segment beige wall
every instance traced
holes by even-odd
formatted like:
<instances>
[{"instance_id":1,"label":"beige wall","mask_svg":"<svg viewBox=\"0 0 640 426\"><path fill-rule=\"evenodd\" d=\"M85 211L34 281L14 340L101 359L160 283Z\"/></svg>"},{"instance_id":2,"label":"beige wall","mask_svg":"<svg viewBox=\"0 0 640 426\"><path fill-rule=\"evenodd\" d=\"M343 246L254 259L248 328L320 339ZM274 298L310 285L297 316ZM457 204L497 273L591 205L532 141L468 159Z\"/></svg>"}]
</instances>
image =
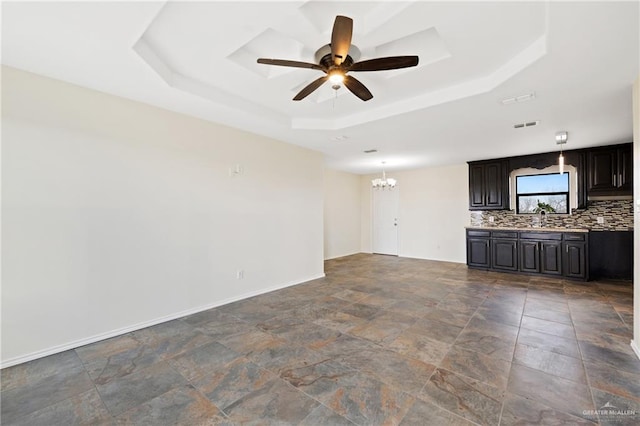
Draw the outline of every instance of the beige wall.
<instances>
[{"instance_id":1,"label":"beige wall","mask_svg":"<svg viewBox=\"0 0 640 426\"><path fill-rule=\"evenodd\" d=\"M400 191L399 214L399 256L406 257L466 263L465 228L469 223L468 202L468 164L450 166L427 168L409 171L387 173L388 177L396 178L399 182L396 190ZM378 175L362 176L361 186L362 198L361 216L362 242L361 251L371 253L371 179Z\"/></svg>"},{"instance_id":2,"label":"beige wall","mask_svg":"<svg viewBox=\"0 0 640 426\"><path fill-rule=\"evenodd\" d=\"M324 174L325 191L324 202L324 253L325 259L330 259L360 252L360 235L361 231L360 222L361 195L360 186L360 176L327 168Z\"/></svg>"},{"instance_id":3,"label":"beige wall","mask_svg":"<svg viewBox=\"0 0 640 426\"><path fill-rule=\"evenodd\" d=\"M6 366L273 289L323 276L323 157L319 153L277 141L6 67L2 68L2 366ZM242 174L231 176L229 169L240 163ZM244 270L244 279L238 279L238 270Z\"/></svg>"},{"instance_id":4,"label":"beige wall","mask_svg":"<svg viewBox=\"0 0 640 426\"><path fill-rule=\"evenodd\" d=\"M634 339L632 342L632 346L640 359L640 163L640 74L633 85L633 119L634 149L634 210L635 214L634 223Z\"/></svg>"}]
</instances>

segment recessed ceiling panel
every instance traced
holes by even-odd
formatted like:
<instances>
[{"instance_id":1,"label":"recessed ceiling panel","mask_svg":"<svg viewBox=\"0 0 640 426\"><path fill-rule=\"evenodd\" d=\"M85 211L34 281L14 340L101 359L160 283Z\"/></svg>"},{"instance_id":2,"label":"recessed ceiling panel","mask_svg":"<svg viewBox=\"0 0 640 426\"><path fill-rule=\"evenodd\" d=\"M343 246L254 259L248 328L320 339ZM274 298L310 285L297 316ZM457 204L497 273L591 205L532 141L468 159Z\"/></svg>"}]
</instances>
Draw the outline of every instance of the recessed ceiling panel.
<instances>
[{"instance_id":1,"label":"recessed ceiling panel","mask_svg":"<svg viewBox=\"0 0 640 426\"><path fill-rule=\"evenodd\" d=\"M288 67L272 66L257 63L257 59L263 55L268 58L287 59L306 62L303 55L304 49L304 45L298 41L290 37L281 34L270 28L255 37L228 56L228 59L263 77L268 78L285 74L294 70Z\"/></svg>"},{"instance_id":2,"label":"recessed ceiling panel","mask_svg":"<svg viewBox=\"0 0 640 426\"><path fill-rule=\"evenodd\" d=\"M325 1L321 2L313 1L309 1L300 7L300 12L315 28L319 32L325 34L330 34L332 29L335 18L338 15L348 16L355 20L359 19L358 23L362 22L362 18L377 7L379 3L373 2L341 2ZM354 32L360 32L358 24L354 23Z\"/></svg>"},{"instance_id":3,"label":"recessed ceiling panel","mask_svg":"<svg viewBox=\"0 0 640 426\"><path fill-rule=\"evenodd\" d=\"M523 8L510 5L501 8L488 4L465 4L465 14L450 20L452 9L439 3L421 2L339 2L309 1L302 3L256 5L259 14L254 13L253 3L229 6L229 24L218 16L214 22L202 18L211 12L212 4L171 3L167 5L145 32L142 38L151 50L147 56L158 58L169 68L166 74L222 90L238 97L238 106L251 103L272 109L290 118L291 122L322 123L321 127L341 127L388 117L396 111L408 111L432 106L439 103L485 92L529 65L533 61L519 61L523 66L513 66L514 58L544 33L543 15L544 4ZM419 55L419 67L378 72L353 73L375 95L372 101L356 103L357 108L337 116L333 109L313 107L352 94L345 89L334 91L328 83L301 102L291 102L292 97L302 88L321 75L318 71L259 64L255 61L260 57L315 62L314 52L329 42L334 18L339 14L351 17L354 21L353 44L362 51L361 60L388 56ZM527 13L531 18L528 25L496 25L495 13L499 9L507 23ZM455 96L442 96L443 91L455 92ZM226 98L225 106L233 108L233 102ZM251 13L244 15L244 9L250 9ZM505 68L512 72L496 72ZM438 91L438 97L429 95Z\"/></svg>"},{"instance_id":4,"label":"recessed ceiling panel","mask_svg":"<svg viewBox=\"0 0 640 426\"><path fill-rule=\"evenodd\" d=\"M394 40L390 41L375 48L375 53L376 57L411 55L419 55L419 61L418 68L445 59L451 56L438 32L435 28L431 28ZM386 73L387 78L410 72L415 71L417 68L408 68Z\"/></svg>"},{"instance_id":5,"label":"recessed ceiling panel","mask_svg":"<svg viewBox=\"0 0 640 426\"><path fill-rule=\"evenodd\" d=\"M380 153L429 151L429 158L468 160L481 158L500 141L508 140L511 156L542 148L538 138L514 137L510 124L534 117L542 123L531 130L552 135L561 127L583 137L572 142L592 145L628 140L631 120L629 107L630 85L638 76L638 2L528 2L480 1L349 2L307 1L115 2L5 2L2 6L2 62L6 65L236 127L324 152L335 167L364 172L358 162L363 150L375 144ZM362 60L381 56L420 55L420 66L404 70L353 73L370 89L375 98L363 103L344 88L334 92L328 82L300 103L290 100L297 91L322 74L315 70L260 66L255 62L258 57L276 57L313 62L315 50L328 43L335 15L343 14L354 18L353 43L362 51ZM505 108L498 100L535 90L537 100ZM327 145L329 133L350 136L343 144ZM333 145L340 145L345 151L335 151Z\"/></svg>"}]
</instances>

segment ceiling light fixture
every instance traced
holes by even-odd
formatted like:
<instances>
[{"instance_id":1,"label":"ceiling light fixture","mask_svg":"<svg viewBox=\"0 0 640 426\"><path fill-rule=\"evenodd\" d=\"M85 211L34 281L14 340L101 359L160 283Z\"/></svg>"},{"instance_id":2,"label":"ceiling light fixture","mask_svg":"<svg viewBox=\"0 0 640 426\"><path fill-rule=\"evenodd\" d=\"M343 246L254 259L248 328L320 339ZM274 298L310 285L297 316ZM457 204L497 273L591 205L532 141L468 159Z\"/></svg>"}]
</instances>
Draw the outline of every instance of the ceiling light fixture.
<instances>
[{"instance_id":1,"label":"ceiling light fixture","mask_svg":"<svg viewBox=\"0 0 640 426\"><path fill-rule=\"evenodd\" d=\"M560 153L558 162L559 166L559 173L562 174L564 173L564 161L563 150L562 146L567 143L568 137L568 132L564 131L558 131L555 136L557 146L558 145L560 145Z\"/></svg>"},{"instance_id":2,"label":"ceiling light fixture","mask_svg":"<svg viewBox=\"0 0 640 426\"><path fill-rule=\"evenodd\" d=\"M372 187L376 189L383 189L387 188L392 189L396 186L397 182L395 179L386 177L386 173L384 169L385 161L382 162L383 167L382 174L382 178L377 178L372 180Z\"/></svg>"},{"instance_id":3,"label":"ceiling light fixture","mask_svg":"<svg viewBox=\"0 0 640 426\"><path fill-rule=\"evenodd\" d=\"M334 69L329 72L329 81L335 85L339 85L343 83L345 77L343 72L339 69Z\"/></svg>"}]
</instances>

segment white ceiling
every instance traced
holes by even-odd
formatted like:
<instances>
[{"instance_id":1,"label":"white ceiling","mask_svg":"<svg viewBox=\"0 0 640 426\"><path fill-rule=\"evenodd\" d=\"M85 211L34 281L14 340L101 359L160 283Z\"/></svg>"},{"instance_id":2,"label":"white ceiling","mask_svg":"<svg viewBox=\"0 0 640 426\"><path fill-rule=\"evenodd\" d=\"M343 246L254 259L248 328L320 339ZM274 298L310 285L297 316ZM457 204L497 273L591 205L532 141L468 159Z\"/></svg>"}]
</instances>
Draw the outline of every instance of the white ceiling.
<instances>
[{"instance_id":1,"label":"white ceiling","mask_svg":"<svg viewBox=\"0 0 640 426\"><path fill-rule=\"evenodd\" d=\"M2 64L238 128L323 152L330 167L358 173L377 172L383 159L390 170L459 163L471 160L556 150L554 134L562 129L570 132L566 149L632 141L631 85L639 73L639 2L401 2L236 1L225 2L3 2L2 6ZM343 88L335 92L327 83L300 103L290 100L306 84L322 75L319 71L268 66L255 63L258 57L314 62L315 51L329 42L334 18L339 14L354 18L353 44L360 48L362 60L374 57L417 54L421 58L418 67L393 71L354 73L375 95L371 101L363 102ZM503 105L500 100L534 92L532 101ZM538 126L514 130L514 123L539 120ZM379 150L373 154L362 153L371 148Z\"/></svg>"}]
</instances>

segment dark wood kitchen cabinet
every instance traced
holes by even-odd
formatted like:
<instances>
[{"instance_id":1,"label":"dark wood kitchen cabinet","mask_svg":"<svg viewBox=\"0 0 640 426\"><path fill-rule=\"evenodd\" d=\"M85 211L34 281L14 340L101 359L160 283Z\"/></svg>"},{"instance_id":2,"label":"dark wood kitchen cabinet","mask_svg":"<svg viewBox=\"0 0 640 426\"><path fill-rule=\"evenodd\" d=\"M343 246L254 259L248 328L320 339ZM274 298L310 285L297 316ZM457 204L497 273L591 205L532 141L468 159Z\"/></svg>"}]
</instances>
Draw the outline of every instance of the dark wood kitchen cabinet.
<instances>
[{"instance_id":1,"label":"dark wood kitchen cabinet","mask_svg":"<svg viewBox=\"0 0 640 426\"><path fill-rule=\"evenodd\" d=\"M563 271L562 266L562 256L561 241L543 241L539 243L541 247L540 251L541 259L540 263L541 267L540 272L544 274L558 275L562 275Z\"/></svg>"},{"instance_id":2,"label":"dark wood kitchen cabinet","mask_svg":"<svg viewBox=\"0 0 640 426\"><path fill-rule=\"evenodd\" d=\"M562 275L562 258L561 249L562 233L556 232L542 232L534 231L528 232L520 232L520 240L522 256L522 260L520 264L520 270L523 272L540 273L554 275Z\"/></svg>"},{"instance_id":3,"label":"dark wood kitchen cabinet","mask_svg":"<svg viewBox=\"0 0 640 426\"><path fill-rule=\"evenodd\" d=\"M518 263L518 237L517 232L492 232L491 249L491 263L492 269L503 270L517 271L519 266Z\"/></svg>"},{"instance_id":4,"label":"dark wood kitchen cabinet","mask_svg":"<svg viewBox=\"0 0 640 426\"><path fill-rule=\"evenodd\" d=\"M586 235L578 234L565 234L565 240L563 243L563 262L564 276L572 278L586 279L588 276L588 247L586 241Z\"/></svg>"},{"instance_id":5,"label":"dark wood kitchen cabinet","mask_svg":"<svg viewBox=\"0 0 640 426\"><path fill-rule=\"evenodd\" d=\"M491 268L491 263L490 236L490 231L485 231L467 230L467 261L470 266L482 268Z\"/></svg>"},{"instance_id":6,"label":"dark wood kitchen cabinet","mask_svg":"<svg viewBox=\"0 0 640 426\"><path fill-rule=\"evenodd\" d=\"M540 255L539 257L540 244L538 241L520 240L520 270L523 272L536 273L540 273Z\"/></svg>"},{"instance_id":7,"label":"dark wood kitchen cabinet","mask_svg":"<svg viewBox=\"0 0 640 426\"><path fill-rule=\"evenodd\" d=\"M591 231L589 237L589 261L590 277L595 279L608 278L629 280L633 280L634 264L634 230L627 231Z\"/></svg>"},{"instance_id":8,"label":"dark wood kitchen cabinet","mask_svg":"<svg viewBox=\"0 0 640 426\"><path fill-rule=\"evenodd\" d=\"M558 276L585 280L589 279L589 263L588 232L563 232L532 230L501 230L467 229L467 263L469 267L489 270Z\"/></svg>"},{"instance_id":9,"label":"dark wood kitchen cabinet","mask_svg":"<svg viewBox=\"0 0 640 426\"><path fill-rule=\"evenodd\" d=\"M587 191L589 195L631 195L633 188L633 159L632 144L625 144L593 149L589 150L587 155L588 179Z\"/></svg>"},{"instance_id":10,"label":"dark wood kitchen cabinet","mask_svg":"<svg viewBox=\"0 0 640 426\"><path fill-rule=\"evenodd\" d=\"M469 210L495 210L508 209L509 205L508 192L508 183L507 162L505 160L469 162Z\"/></svg>"}]
</instances>

